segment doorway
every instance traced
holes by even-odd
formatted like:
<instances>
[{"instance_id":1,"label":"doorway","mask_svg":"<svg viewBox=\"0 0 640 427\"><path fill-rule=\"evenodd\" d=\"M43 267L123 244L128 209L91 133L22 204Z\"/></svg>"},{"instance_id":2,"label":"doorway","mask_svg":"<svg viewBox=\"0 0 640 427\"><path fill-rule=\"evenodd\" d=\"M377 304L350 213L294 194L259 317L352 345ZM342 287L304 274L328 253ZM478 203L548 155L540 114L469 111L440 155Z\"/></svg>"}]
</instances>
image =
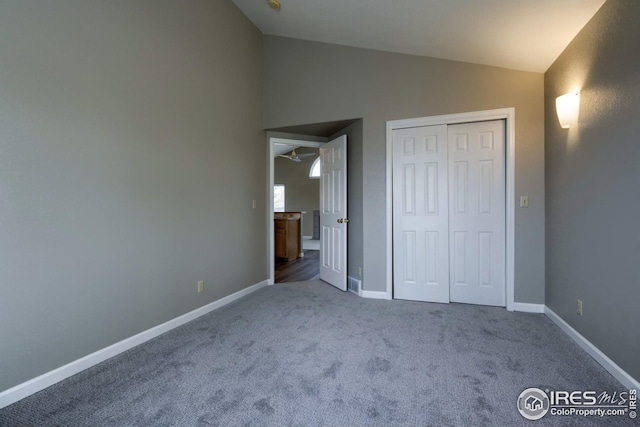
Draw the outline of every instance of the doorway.
<instances>
[{"instance_id":1,"label":"doorway","mask_svg":"<svg viewBox=\"0 0 640 427\"><path fill-rule=\"evenodd\" d=\"M347 225L350 221L347 216L347 135L342 135L320 145L318 150L320 162L319 192L315 190L308 201L313 205L314 199L318 204L318 228L320 243L318 258L319 278L343 291L347 291ZM315 155L315 146L318 142L270 138L270 180L269 213L273 221L270 226L270 233L273 237L269 249L274 257L274 283L286 280L309 280L316 277L312 262L300 261L306 256L303 252L303 235L304 211L292 211L287 207L285 186L276 182L275 163L279 161L281 166L291 170L290 161L294 163L303 163L302 158ZM313 180L314 161L310 158L308 164L294 165L294 180L290 182L294 188L302 181ZM283 212L275 212L278 200L273 196L277 194L286 199L281 205ZM303 147L309 147L310 153L302 153ZM290 274L284 274L283 269L295 274L289 279ZM314 250L308 250L310 257L316 255ZM298 198L305 198L303 194L298 193ZM276 192L276 187L280 187L281 192ZM317 224L311 224L315 229ZM286 263L280 262L284 258Z\"/></svg>"},{"instance_id":2,"label":"doorway","mask_svg":"<svg viewBox=\"0 0 640 427\"><path fill-rule=\"evenodd\" d=\"M266 130L267 154L266 216L268 229L266 259L270 284L275 283L273 260L274 248L273 197L272 190L274 182L273 161L273 144L277 142L293 142L300 145L330 147L330 142L346 135L348 142L344 152L347 163L342 181L333 181L348 184L348 191L343 192L346 197L346 205L342 203L345 208L348 204L349 216L341 214L342 224L334 220L331 224L340 225L341 234L334 229L328 233L336 238L339 233L349 241L339 252L334 252L335 258L340 260L340 264L329 262L324 263L342 270L341 276L345 276L347 290L362 295L363 259L362 197L363 131L363 120L359 118L345 120L297 125L268 129ZM324 181L328 182L333 179L327 176ZM339 172L331 173L335 177ZM319 222L322 228L322 217Z\"/></svg>"},{"instance_id":3,"label":"doorway","mask_svg":"<svg viewBox=\"0 0 640 427\"><path fill-rule=\"evenodd\" d=\"M319 277L319 248L315 249L314 230L314 211L318 210L319 194L319 180L309 177L309 172L313 163L319 156L318 148L326 141L316 140L305 140L289 138L269 137L269 173L268 196L269 263L270 283L274 283L309 280ZM288 245L290 251L296 252L292 256L282 257L280 248L276 254L276 246L282 247L281 241ZM278 193L283 197L275 201L275 186L280 186ZM281 222L282 226L275 232L274 225ZM279 234L289 233L288 239ZM276 220L275 216L285 218Z\"/></svg>"}]
</instances>

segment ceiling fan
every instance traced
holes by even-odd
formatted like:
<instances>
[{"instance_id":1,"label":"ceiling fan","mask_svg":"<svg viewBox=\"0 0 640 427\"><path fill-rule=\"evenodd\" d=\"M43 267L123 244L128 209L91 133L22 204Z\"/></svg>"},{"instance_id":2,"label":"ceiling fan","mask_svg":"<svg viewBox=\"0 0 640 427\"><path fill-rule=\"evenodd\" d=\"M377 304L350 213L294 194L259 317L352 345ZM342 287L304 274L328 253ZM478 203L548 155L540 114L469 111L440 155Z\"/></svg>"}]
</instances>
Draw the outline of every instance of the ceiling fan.
<instances>
[{"instance_id":1,"label":"ceiling fan","mask_svg":"<svg viewBox=\"0 0 640 427\"><path fill-rule=\"evenodd\" d=\"M286 158L295 162L301 162L301 159L307 157L317 155L314 153L309 153L297 154L295 150L294 148L290 154L279 155L279 157L281 157Z\"/></svg>"}]
</instances>

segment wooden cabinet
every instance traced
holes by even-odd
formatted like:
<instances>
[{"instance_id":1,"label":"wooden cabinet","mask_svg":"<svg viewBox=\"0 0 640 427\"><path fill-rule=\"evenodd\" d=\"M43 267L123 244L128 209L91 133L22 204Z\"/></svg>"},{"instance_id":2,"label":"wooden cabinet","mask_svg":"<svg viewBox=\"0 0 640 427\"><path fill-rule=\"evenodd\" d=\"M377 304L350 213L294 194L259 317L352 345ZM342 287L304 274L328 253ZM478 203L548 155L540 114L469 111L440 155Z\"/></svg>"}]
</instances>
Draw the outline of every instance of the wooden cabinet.
<instances>
[{"instance_id":1,"label":"wooden cabinet","mask_svg":"<svg viewBox=\"0 0 640 427\"><path fill-rule=\"evenodd\" d=\"M290 261L299 257L301 250L300 246L301 232L301 212L274 212L274 232L275 254L275 258L284 258Z\"/></svg>"}]
</instances>

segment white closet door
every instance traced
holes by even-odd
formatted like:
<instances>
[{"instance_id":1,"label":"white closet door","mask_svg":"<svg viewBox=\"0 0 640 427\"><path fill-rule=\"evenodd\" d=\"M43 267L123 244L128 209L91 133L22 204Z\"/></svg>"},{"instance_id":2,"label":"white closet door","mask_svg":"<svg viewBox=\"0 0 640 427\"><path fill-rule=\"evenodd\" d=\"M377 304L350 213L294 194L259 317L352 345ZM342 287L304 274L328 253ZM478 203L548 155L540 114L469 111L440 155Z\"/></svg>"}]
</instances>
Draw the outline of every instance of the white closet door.
<instances>
[{"instance_id":1,"label":"white closet door","mask_svg":"<svg viewBox=\"0 0 640 427\"><path fill-rule=\"evenodd\" d=\"M447 125L441 125L397 130L393 131L393 230L394 298L436 302L449 302L449 267L448 263L449 251L447 173Z\"/></svg>"},{"instance_id":2,"label":"white closet door","mask_svg":"<svg viewBox=\"0 0 640 427\"><path fill-rule=\"evenodd\" d=\"M449 204L450 266L450 301L497 306L505 306L505 186L504 121L494 121L452 125L448 127Z\"/></svg>"}]
</instances>

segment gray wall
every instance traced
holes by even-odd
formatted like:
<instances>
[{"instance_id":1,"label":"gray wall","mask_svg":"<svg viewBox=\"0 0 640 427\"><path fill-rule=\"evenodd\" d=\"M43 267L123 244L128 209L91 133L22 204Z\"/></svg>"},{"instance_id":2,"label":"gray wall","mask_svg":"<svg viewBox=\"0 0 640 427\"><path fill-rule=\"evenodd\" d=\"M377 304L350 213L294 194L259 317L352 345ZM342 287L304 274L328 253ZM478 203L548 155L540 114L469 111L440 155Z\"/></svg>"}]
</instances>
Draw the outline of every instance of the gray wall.
<instances>
[{"instance_id":1,"label":"gray wall","mask_svg":"<svg viewBox=\"0 0 640 427\"><path fill-rule=\"evenodd\" d=\"M307 211L303 216L303 236L313 236L313 210L319 210L319 195L320 179L309 179L310 169L313 163L318 157L318 149L301 147L295 150L297 154L312 153L316 155L307 157L301 159L301 162L294 162L285 158L277 157L274 160L274 184L285 184L285 209L288 211Z\"/></svg>"},{"instance_id":2,"label":"gray wall","mask_svg":"<svg viewBox=\"0 0 640 427\"><path fill-rule=\"evenodd\" d=\"M8 388L267 278L265 203L266 150L261 123L261 34L229 0L136 0L3 0L0 4L0 358L0 391ZM196 281L205 281L205 293L196 294ZM258 209L252 210L252 199L258 200Z\"/></svg>"},{"instance_id":3,"label":"gray wall","mask_svg":"<svg viewBox=\"0 0 640 427\"><path fill-rule=\"evenodd\" d=\"M385 123L390 120L509 107L516 107L516 194L530 196L530 208L516 210L516 260L515 297L517 302L544 303L544 142L543 75L465 63L340 46L271 36L263 38L264 71L263 98L263 122L266 129L358 117L363 118L363 274L364 290L382 291L386 289L386 230Z\"/></svg>"},{"instance_id":4,"label":"gray wall","mask_svg":"<svg viewBox=\"0 0 640 427\"><path fill-rule=\"evenodd\" d=\"M547 207L546 212L546 304L561 317L636 379L640 379L640 337L637 305L640 300L640 144L637 139L640 134L640 57L637 50L640 45L640 3L636 0L609 0L572 42L545 74L546 182ZM555 114L555 97L576 89L581 91L579 126L561 130ZM583 318L576 314L577 298L583 301Z\"/></svg>"},{"instance_id":5,"label":"gray wall","mask_svg":"<svg viewBox=\"0 0 640 427\"><path fill-rule=\"evenodd\" d=\"M348 243L347 266L347 275L356 278L361 278L358 274L358 267L363 267L363 165L362 161L363 155L363 125L362 120L358 120L330 137L330 139L334 139L342 135L347 135L347 215L350 221L347 227L348 232L347 237Z\"/></svg>"}]
</instances>

